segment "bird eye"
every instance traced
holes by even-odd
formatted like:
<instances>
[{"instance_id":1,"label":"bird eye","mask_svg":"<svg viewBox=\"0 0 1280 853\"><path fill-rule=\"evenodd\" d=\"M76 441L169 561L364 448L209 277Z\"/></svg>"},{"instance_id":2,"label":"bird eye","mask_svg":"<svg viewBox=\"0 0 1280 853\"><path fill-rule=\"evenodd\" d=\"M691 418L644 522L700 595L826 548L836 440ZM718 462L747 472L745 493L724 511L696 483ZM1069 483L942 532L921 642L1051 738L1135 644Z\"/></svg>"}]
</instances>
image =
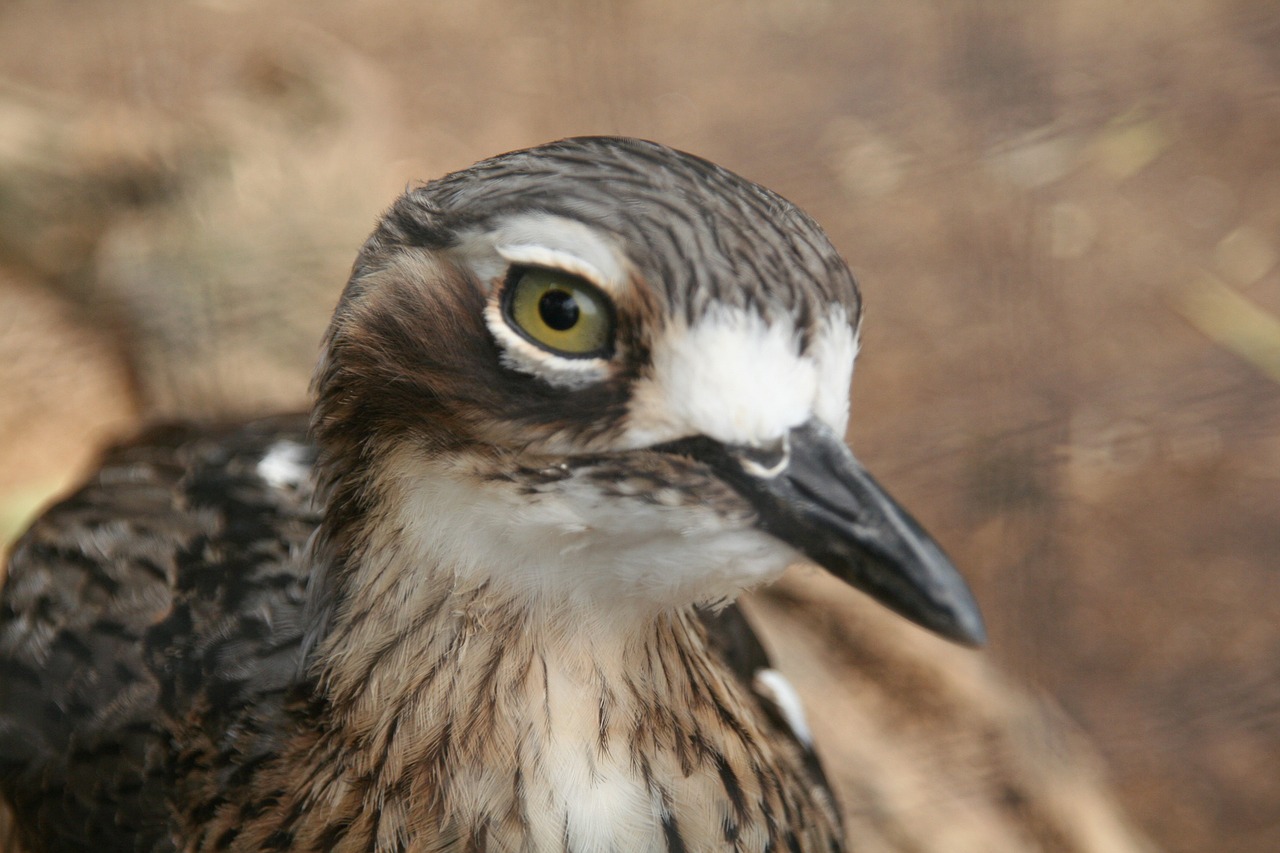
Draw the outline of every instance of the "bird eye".
<instances>
[{"instance_id":1,"label":"bird eye","mask_svg":"<svg viewBox=\"0 0 1280 853\"><path fill-rule=\"evenodd\" d=\"M601 291L581 278L561 271L543 268L516 268L512 273L502 298L506 321L516 330L532 342L558 355L573 357L607 357L612 349L613 327L613 312L611 303Z\"/></svg>"}]
</instances>

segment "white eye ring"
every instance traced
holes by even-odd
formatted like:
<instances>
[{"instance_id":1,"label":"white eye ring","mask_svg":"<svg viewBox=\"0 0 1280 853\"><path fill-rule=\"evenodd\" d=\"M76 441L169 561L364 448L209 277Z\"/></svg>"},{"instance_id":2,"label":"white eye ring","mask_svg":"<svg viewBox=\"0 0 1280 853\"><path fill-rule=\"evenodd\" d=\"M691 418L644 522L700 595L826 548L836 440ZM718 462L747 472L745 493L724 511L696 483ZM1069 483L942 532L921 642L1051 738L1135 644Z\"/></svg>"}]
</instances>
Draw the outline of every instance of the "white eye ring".
<instances>
[{"instance_id":1,"label":"white eye ring","mask_svg":"<svg viewBox=\"0 0 1280 853\"><path fill-rule=\"evenodd\" d=\"M625 257L609 238L581 222L547 214L521 214L493 224L480 231L464 235L456 250L458 258L490 291L485 311L485 322L501 351L501 360L504 367L537 377L556 387L578 389L603 381L611 374L611 360L591 357L562 357L538 347L509 326L502 303L500 283L513 266L530 266L562 271L581 278L598 288L605 295L616 299L628 286ZM615 349L612 362L616 362L618 353ZM571 245L583 251L570 250Z\"/></svg>"},{"instance_id":2,"label":"white eye ring","mask_svg":"<svg viewBox=\"0 0 1280 853\"><path fill-rule=\"evenodd\" d=\"M554 386L571 390L579 389L602 381L610 375L609 359L597 357L563 357L538 346L510 327L501 303L501 293L496 288L485 308L485 322L502 351L501 360L505 367L537 377Z\"/></svg>"}]
</instances>

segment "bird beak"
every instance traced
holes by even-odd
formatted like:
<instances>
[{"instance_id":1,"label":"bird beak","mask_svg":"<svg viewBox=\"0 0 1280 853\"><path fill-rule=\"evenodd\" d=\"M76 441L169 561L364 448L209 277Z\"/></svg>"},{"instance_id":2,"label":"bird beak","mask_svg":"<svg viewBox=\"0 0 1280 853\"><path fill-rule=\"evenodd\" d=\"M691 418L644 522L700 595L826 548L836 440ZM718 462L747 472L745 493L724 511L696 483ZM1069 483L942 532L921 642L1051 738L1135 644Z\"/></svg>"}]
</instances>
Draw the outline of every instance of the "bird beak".
<instances>
[{"instance_id":1,"label":"bird beak","mask_svg":"<svg viewBox=\"0 0 1280 853\"><path fill-rule=\"evenodd\" d=\"M908 619L958 643L977 647L985 642L985 628L977 605L962 576L937 544L861 465L840 437L822 422L811 420L791 430L778 448L766 449L725 445L705 437L690 438L663 448L691 456L706 465L754 506L759 527L801 552L836 576Z\"/></svg>"}]
</instances>

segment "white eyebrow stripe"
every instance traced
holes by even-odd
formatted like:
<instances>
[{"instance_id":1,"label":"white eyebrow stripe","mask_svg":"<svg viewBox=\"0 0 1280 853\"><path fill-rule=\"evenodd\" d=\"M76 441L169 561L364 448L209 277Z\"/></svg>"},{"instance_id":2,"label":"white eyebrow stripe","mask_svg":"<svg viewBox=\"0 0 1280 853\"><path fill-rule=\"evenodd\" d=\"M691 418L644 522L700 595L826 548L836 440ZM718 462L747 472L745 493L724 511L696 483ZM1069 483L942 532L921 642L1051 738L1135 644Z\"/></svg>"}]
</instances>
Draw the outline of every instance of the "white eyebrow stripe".
<instances>
[{"instance_id":1,"label":"white eyebrow stripe","mask_svg":"<svg viewBox=\"0 0 1280 853\"><path fill-rule=\"evenodd\" d=\"M630 286L632 265L614 236L575 219L546 213L523 213L510 215L477 229L460 232L458 244L449 252L473 271L480 281L491 287L511 265L532 265L562 270L582 277L612 296L620 295Z\"/></svg>"},{"instance_id":2,"label":"white eyebrow stripe","mask_svg":"<svg viewBox=\"0 0 1280 853\"><path fill-rule=\"evenodd\" d=\"M615 291L616 287L598 267L575 254L541 245L496 245L495 249L499 256L511 264L521 264L556 269L582 277L606 291Z\"/></svg>"},{"instance_id":3,"label":"white eyebrow stripe","mask_svg":"<svg viewBox=\"0 0 1280 853\"><path fill-rule=\"evenodd\" d=\"M523 213L509 216L495 223L488 231L488 237L495 252L508 262L533 263L556 267L588 277L593 283L613 293L626 286L628 263L614 236L577 220L548 213Z\"/></svg>"}]
</instances>

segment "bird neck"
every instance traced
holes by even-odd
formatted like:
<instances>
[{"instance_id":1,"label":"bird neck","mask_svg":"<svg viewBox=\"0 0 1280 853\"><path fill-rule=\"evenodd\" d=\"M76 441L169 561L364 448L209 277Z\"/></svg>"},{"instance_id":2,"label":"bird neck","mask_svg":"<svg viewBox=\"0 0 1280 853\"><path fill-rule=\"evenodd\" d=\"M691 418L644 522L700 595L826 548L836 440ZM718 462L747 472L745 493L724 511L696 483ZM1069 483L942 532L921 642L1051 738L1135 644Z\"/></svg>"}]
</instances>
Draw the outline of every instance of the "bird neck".
<instances>
[{"instance_id":1,"label":"bird neck","mask_svg":"<svg viewBox=\"0 0 1280 853\"><path fill-rule=\"evenodd\" d=\"M401 494L362 502L369 511L330 592L333 603L326 632L313 650L312 671L318 678L319 736L297 745L316 769L290 797L296 803L331 802L332 810L286 809L293 824L282 828L304 849L333 847L336 832L353 845L435 849L450 838L457 848L603 850L719 849L731 835L751 849L786 848L788 815L826 849L836 830L830 804L805 775L796 745L770 737L751 699L720 659L708 649L705 629L690 606L617 618L571 601L554 606L493 582L494 573L455 565L453 550L426 547L385 504L405 504Z\"/></svg>"},{"instance_id":2,"label":"bird neck","mask_svg":"<svg viewBox=\"0 0 1280 853\"><path fill-rule=\"evenodd\" d=\"M571 625L494 594L490 587L440 584L406 608L402 590L384 590L355 619L336 622L321 651L326 714L321 743L308 751L337 773L312 777L315 789L300 793L300 800L329 802L337 794L347 840L404 839L432 850L440 838L462 839L457 849L667 850L671 833L680 832L684 849L714 849L712 839L722 839L724 816L747 836L773 833L769 820L786 811L780 793L791 786L766 783L795 765L780 760L749 714L736 719L728 709L745 709L746 700L728 672L708 653L703 626L691 611L659 615L641 631L617 631L598 624ZM330 838L332 821L290 829L299 840Z\"/></svg>"},{"instance_id":3,"label":"bird neck","mask_svg":"<svg viewBox=\"0 0 1280 853\"><path fill-rule=\"evenodd\" d=\"M701 644L700 630L685 613L661 614L643 622L611 623L569 607L559 611L496 591L490 582L472 582L441 566L416 566L410 571L375 566L385 555L355 574L370 574L382 582L362 587L335 619L314 660L331 705L344 722L362 731L391 723L389 715L426 713L436 724L457 716L473 716L499 689L517 692L535 668L564 684L582 688L599 679L619 677L626 663L643 656L653 643ZM508 709L496 706L485 711L518 713L526 706L522 701Z\"/></svg>"}]
</instances>

